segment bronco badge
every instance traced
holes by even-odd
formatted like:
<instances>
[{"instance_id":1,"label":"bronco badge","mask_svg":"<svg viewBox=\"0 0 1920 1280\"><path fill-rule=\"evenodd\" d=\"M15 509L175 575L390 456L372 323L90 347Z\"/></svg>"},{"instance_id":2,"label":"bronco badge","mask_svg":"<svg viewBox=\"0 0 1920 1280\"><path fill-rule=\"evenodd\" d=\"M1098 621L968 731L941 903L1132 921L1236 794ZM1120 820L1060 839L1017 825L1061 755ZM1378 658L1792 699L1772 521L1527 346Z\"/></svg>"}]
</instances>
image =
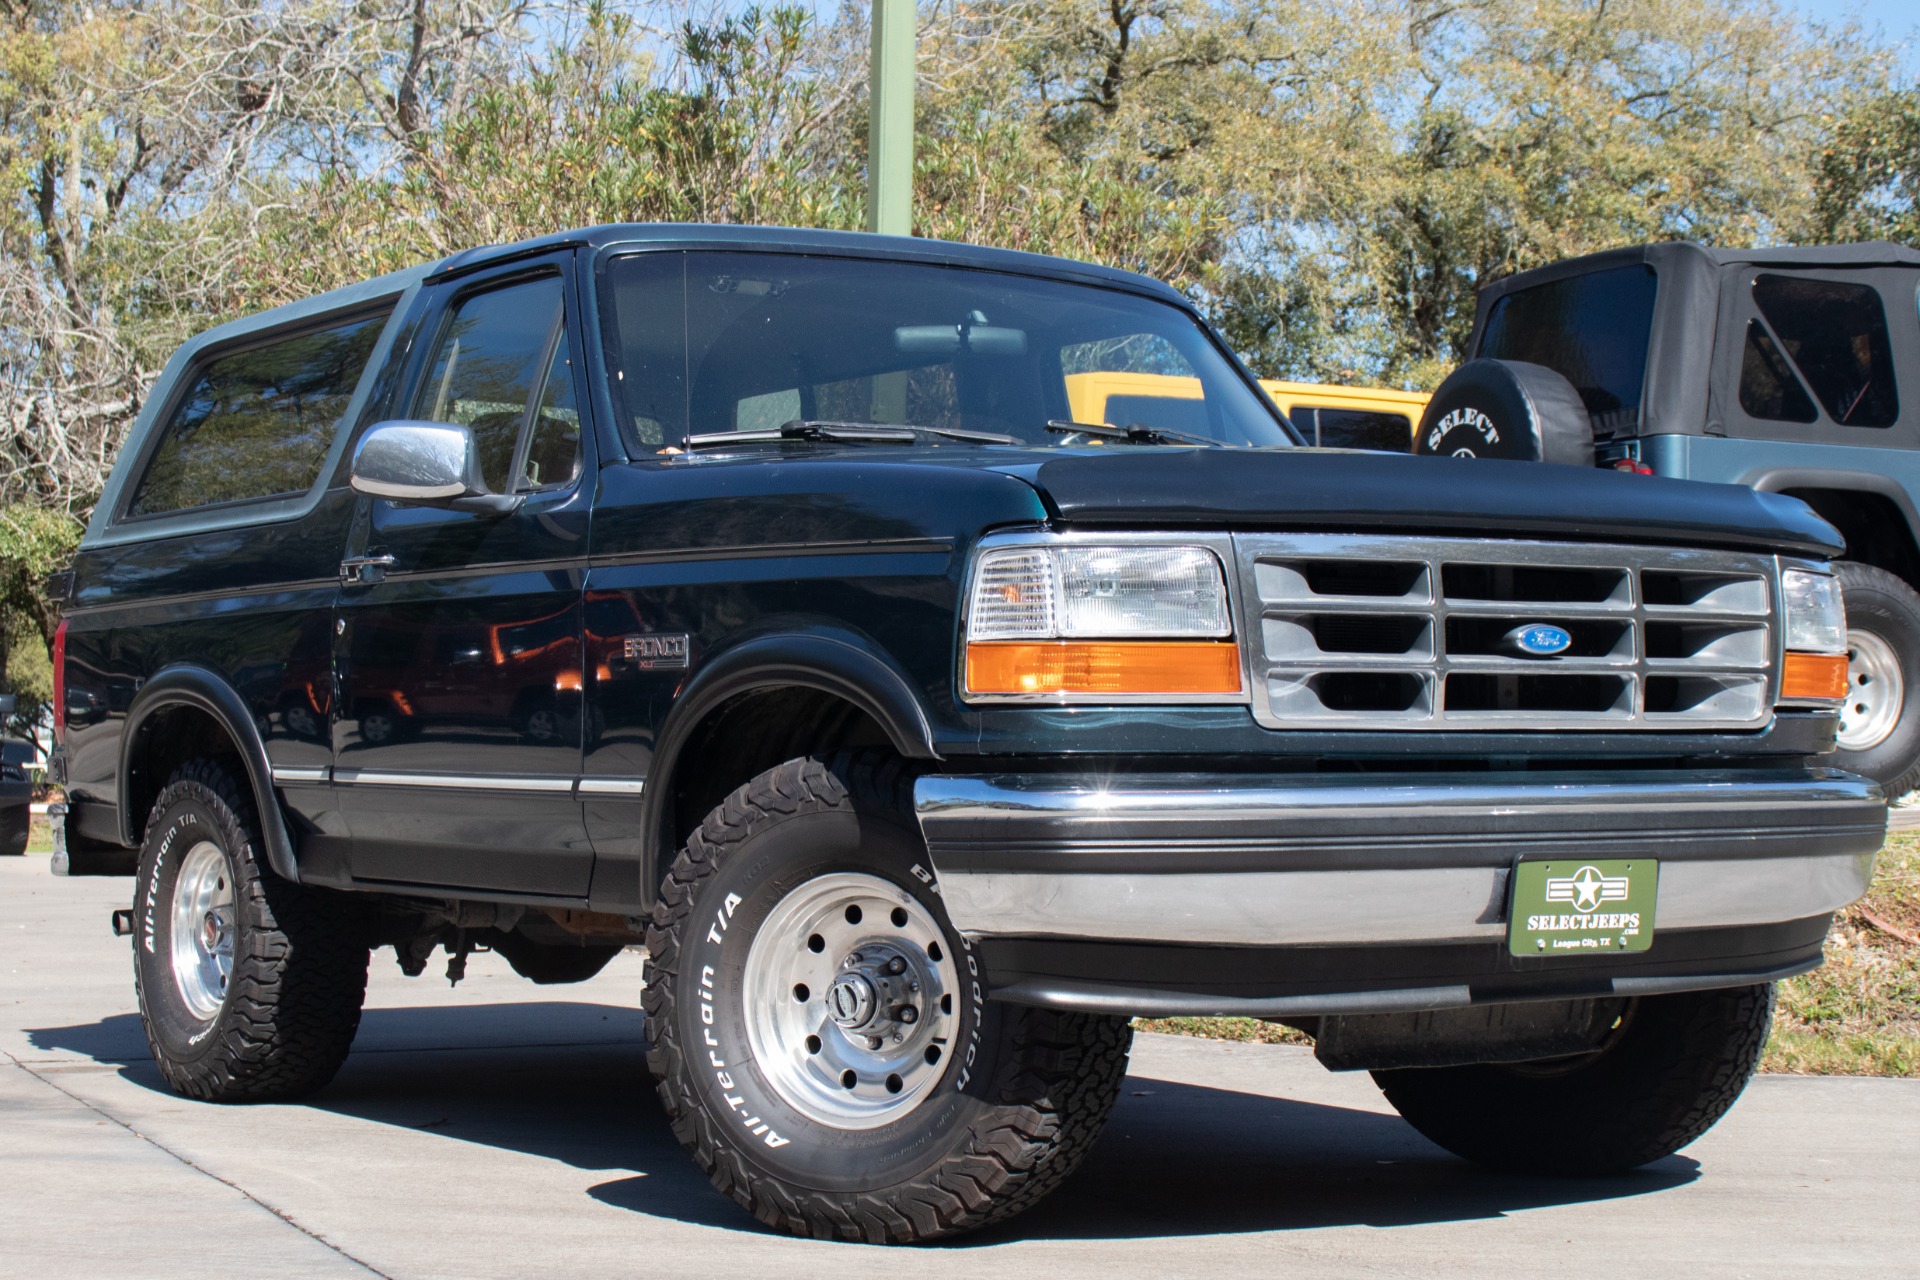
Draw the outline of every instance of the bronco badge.
<instances>
[{"instance_id":1,"label":"bronco badge","mask_svg":"<svg viewBox=\"0 0 1920 1280\"><path fill-rule=\"evenodd\" d=\"M649 633L625 636L623 644L623 657L635 670L686 669L689 665L690 642L687 634Z\"/></svg>"}]
</instances>

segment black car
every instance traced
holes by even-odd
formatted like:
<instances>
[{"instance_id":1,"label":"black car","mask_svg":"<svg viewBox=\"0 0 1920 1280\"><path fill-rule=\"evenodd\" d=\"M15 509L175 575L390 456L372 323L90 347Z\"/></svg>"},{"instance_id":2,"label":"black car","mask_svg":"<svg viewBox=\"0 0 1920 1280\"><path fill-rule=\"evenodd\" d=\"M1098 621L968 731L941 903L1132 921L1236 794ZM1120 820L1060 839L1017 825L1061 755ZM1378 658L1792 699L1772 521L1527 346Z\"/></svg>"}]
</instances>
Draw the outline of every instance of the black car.
<instances>
[{"instance_id":1,"label":"black car","mask_svg":"<svg viewBox=\"0 0 1920 1280\"><path fill-rule=\"evenodd\" d=\"M25 853L30 839L32 789L28 768L38 757L33 744L23 740L0 738L0 856L17 856ZM0 694L0 722L13 715L15 706L15 694Z\"/></svg>"},{"instance_id":2,"label":"black car","mask_svg":"<svg viewBox=\"0 0 1920 1280\"><path fill-rule=\"evenodd\" d=\"M1150 279L1071 262L918 240L746 228L625 226L476 251L209 331L179 352L150 396L71 569L57 649L63 866L82 871L139 849L130 931L142 1014L161 1073L184 1095L225 1102L292 1097L325 1085L353 1042L371 949L390 947L407 973L488 945L535 982L587 979L627 944L645 943L649 1064L677 1134L721 1189L771 1226L821 1237L907 1242L973 1228L1034 1204L1090 1150L1123 1079L1133 1014L1251 1014L1304 1029L1330 1068L1371 1070L1400 1112L1445 1146L1500 1168L1588 1174L1645 1164L1695 1139L1735 1101L1767 1036L1774 980L1817 966L1831 914L1865 890L1885 826L1879 789L1816 762L1833 744L1845 651L1831 527L1792 498L1577 470L1307 450L1184 298ZM1178 420L1072 421L1065 380L1089 372L1191 378Z\"/></svg>"}]
</instances>

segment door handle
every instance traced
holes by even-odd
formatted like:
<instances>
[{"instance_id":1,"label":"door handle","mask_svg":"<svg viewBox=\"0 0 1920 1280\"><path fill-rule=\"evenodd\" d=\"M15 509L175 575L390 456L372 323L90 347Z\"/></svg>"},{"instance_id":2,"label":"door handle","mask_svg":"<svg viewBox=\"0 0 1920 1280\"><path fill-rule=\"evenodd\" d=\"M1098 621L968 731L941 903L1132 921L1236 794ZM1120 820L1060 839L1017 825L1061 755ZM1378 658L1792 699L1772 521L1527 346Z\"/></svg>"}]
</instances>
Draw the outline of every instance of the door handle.
<instances>
[{"instance_id":1,"label":"door handle","mask_svg":"<svg viewBox=\"0 0 1920 1280\"><path fill-rule=\"evenodd\" d=\"M394 556L386 554L345 558L340 564L338 573L342 582L346 584L367 584L381 582L395 562Z\"/></svg>"}]
</instances>

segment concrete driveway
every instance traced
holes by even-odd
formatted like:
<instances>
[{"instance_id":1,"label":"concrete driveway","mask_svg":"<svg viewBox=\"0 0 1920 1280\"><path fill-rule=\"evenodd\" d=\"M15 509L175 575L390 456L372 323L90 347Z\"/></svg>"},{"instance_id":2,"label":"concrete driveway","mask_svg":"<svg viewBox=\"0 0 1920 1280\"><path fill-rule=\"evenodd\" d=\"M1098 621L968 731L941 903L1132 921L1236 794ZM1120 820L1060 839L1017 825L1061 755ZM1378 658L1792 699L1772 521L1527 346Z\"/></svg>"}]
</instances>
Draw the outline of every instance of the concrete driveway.
<instances>
[{"instance_id":1,"label":"concrete driveway","mask_svg":"<svg viewBox=\"0 0 1920 1280\"><path fill-rule=\"evenodd\" d=\"M128 901L130 880L53 880L42 856L0 861L0 1274L27 1277L267 1275L278 1277L756 1276L759 1280L880 1274L1022 1277L1263 1274L1381 1276L1920 1275L1913 1214L1920 1201L1920 1081L1761 1078L1722 1125L1682 1155L1631 1176L1581 1183L1485 1174L1437 1150L1392 1114L1365 1075L1330 1075L1303 1050L1142 1036L1114 1123L1075 1180L1038 1210L990 1233L912 1252L802 1241L770 1234L710 1188L669 1134L642 1075L637 956L579 987L534 988L485 955L455 991L438 977L404 980L387 952L376 958L368 1012L352 1057L335 1084L304 1104L229 1108L191 1103L166 1092L149 1060L133 1002L128 942L110 937L107 912Z\"/></svg>"}]
</instances>

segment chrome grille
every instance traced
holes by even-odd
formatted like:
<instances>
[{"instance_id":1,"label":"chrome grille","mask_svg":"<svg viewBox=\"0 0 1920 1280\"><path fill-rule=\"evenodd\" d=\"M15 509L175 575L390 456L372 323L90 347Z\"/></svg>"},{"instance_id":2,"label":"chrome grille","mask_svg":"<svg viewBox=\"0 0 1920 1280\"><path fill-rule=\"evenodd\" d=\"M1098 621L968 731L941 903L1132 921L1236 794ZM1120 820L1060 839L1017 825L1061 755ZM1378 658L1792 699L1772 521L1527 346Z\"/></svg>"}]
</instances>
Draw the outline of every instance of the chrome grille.
<instances>
[{"instance_id":1,"label":"chrome grille","mask_svg":"<svg viewBox=\"0 0 1920 1280\"><path fill-rule=\"evenodd\" d=\"M1774 704L1776 564L1769 556L1653 547L1332 535L1243 535L1235 539L1246 635L1253 654L1252 703L1258 722L1272 728L1338 726L1404 729L1669 729L1752 728L1766 723ZM1519 630L1545 623L1567 632L1568 646L1555 657L1525 656L1513 638Z\"/></svg>"}]
</instances>

